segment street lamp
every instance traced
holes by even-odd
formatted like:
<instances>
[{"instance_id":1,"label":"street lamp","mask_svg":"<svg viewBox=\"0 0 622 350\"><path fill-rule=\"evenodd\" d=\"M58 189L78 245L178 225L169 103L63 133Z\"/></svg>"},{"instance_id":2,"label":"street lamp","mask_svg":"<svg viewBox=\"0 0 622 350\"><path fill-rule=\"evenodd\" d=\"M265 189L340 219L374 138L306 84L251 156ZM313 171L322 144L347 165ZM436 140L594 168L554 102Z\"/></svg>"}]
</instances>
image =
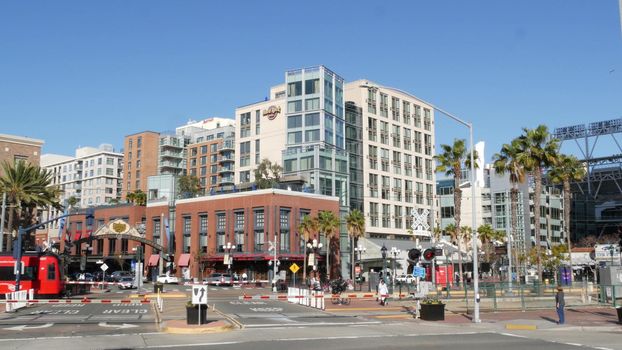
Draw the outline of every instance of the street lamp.
<instances>
[{"instance_id":1,"label":"street lamp","mask_svg":"<svg viewBox=\"0 0 622 350\"><path fill-rule=\"evenodd\" d=\"M387 249L383 242L383 245L381 249L381 254L383 261L383 277L382 277L386 285L387 283L388 285L387 277L386 279L387 271L386 272L387 266L386 265Z\"/></svg>"},{"instance_id":2,"label":"street lamp","mask_svg":"<svg viewBox=\"0 0 622 350\"><path fill-rule=\"evenodd\" d=\"M309 261L313 261L313 270L316 271L318 263L317 258L318 253L319 255L319 250L323 247L322 243L317 240L318 239L313 239L313 241L307 243L307 248L311 250L312 251L309 255Z\"/></svg>"},{"instance_id":3,"label":"street lamp","mask_svg":"<svg viewBox=\"0 0 622 350\"><path fill-rule=\"evenodd\" d=\"M362 290L362 282L363 284L362 276L362 270L363 272L362 265L362 254L366 252L366 248L362 246L359 244L358 246L354 248L355 252L358 253L359 271L359 278L358 276L359 282L360 290Z\"/></svg>"},{"instance_id":4,"label":"street lamp","mask_svg":"<svg viewBox=\"0 0 622 350\"><path fill-rule=\"evenodd\" d=\"M222 246L225 253L223 263L227 265L227 271L230 275L231 269L232 257L230 256L231 252L231 250L236 246L233 244L230 243L232 242L227 242L227 244Z\"/></svg>"},{"instance_id":5,"label":"street lamp","mask_svg":"<svg viewBox=\"0 0 622 350\"><path fill-rule=\"evenodd\" d=\"M393 258L392 259L392 264L393 264L392 268L393 272L392 279L392 286L394 289L395 284L396 268L396 260L399 255L400 255L401 251L402 250L395 248L397 247L392 247L390 251L391 254Z\"/></svg>"},{"instance_id":6,"label":"street lamp","mask_svg":"<svg viewBox=\"0 0 622 350\"><path fill-rule=\"evenodd\" d=\"M366 82L366 83L360 87L365 87L369 89L375 89L381 87L399 92L418 100L430 106L453 120L469 129L470 155L471 164L470 167L470 181L473 193L475 185L475 169L474 154L473 131L473 125L471 122L467 122L440 108L405 91L395 88L385 87L381 85L373 86ZM472 232L472 254L474 290L474 304L473 323L481 323L479 315L480 311L479 303L480 299L479 294L479 275L478 268L476 219L476 215L472 215L472 220L471 224ZM472 213L476 213L476 204L474 198L472 198Z\"/></svg>"}]
</instances>

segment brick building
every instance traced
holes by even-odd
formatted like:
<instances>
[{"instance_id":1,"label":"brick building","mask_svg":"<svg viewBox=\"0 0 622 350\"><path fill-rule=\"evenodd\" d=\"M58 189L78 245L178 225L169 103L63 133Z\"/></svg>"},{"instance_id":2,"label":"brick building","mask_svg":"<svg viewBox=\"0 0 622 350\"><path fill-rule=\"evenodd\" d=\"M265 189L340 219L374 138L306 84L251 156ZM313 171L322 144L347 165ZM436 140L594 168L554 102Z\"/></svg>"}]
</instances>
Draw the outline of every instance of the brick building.
<instances>
[{"instance_id":1,"label":"brick building","mask_svg":"<svg viewBox=\"0 0 622 350\"><path fill-rule=\"evenodd\" d=\"M147 193L147 178L158 174L160 134L151 130L142 132L126 136L124 142L124 148L123 185L122 198L125 199L127 194L139 190Z\"/></svg>"},{"instance_id":2,"label":"brick building","mask_svg":"<svg viewBox=\"0 0 622 350\"><path fill-rule=\"evenodd\" d=\"M4 134L0 134L0 164L5 161L13 162L16 160L26 160L33 164L39 165L40 163L41 148L45 141L30 138ZM2 176L2 169L0 166L0 176Z\"/></svg>"},{"instance_id":3,"label":"brick building","mask_svg":"<svg viewBox=\"0 0 622 350\"><path fill-rule=\"evenodd\" d=\"M326 210L339 214L339 205L337 197L274 189L267 189L177 200L173 206L169 201L150 201L146 207L127 205L95 208L93 226L88 228L84 215L72 216L61 241L61 252L64 248L66 240L75 243L71 250L75 270L80 256L90 247L87 265L87 271L97 271L96 261L101 260L117 269L120 261L127 268L135 257L134 247L143 245L145 272L149 277L170 270L178 276L186 278L197 278L215 271L226 271L228 267L224 262L226 252L224 246L230 243L235 246L230 253L232 257L231 271L240 274L246 272L250 279L269 279L272 268L268 264L274 257L274 251L269 251L270 241L274 242L276 234L277 258L280 262L279 271L289 271L289 266L295 262L301 267L303 260L303 243L297 228L304 215L317 216L318 212ZM121 222L129 227L115 237L116 225ZM164 247L165 253L151 245ZM317 233L315 238L324 241ZM98 233L106 238L97 238ZM170 266L169 259L175 264ZM134 233L134 238L127 237Z\"/></svg>"}]
</instances>

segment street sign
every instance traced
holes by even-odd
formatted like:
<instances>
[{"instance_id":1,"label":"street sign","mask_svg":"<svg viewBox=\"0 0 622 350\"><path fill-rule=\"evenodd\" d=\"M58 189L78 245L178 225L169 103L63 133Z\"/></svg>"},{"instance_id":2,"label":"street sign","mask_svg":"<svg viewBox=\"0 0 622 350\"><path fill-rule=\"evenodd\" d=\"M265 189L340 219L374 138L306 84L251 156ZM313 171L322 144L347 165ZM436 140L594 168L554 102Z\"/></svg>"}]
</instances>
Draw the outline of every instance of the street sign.
<instances>
[{"instance_id":1,"label":"street sign","mask_svg":"<svg viewBox=\"0 0 622 350\"><path fill-rule=\"evenodd\" d=\"M100 267L103 272L104 270L104 272L108 269L108 265L104 263L100 266Z\"/></svg>"},{"instance_id":2,"label":"street sign","mask_svg":"<svg viewBox=\"0 0 622 350\"><path fill-rule=\"evenodd\" d=\"M193 285L192 292L192 304L197 305L203 305L207 304L207 287L204 285Z\"/></svg>"},{"instance_id":3,"label":"street sign","mask_svg":"<svg viewBox=\"0 0 622 350\"><path fill-rule=\"evenodd\" d=\"M421 267L419 267L415 266L413 269L413 274L412 272L413 277L421 277L421 278L425 277L425 268Z\"/></svg>"},{"instance_id":4,"label":"street sign","mask_svg":"<svg viewBox=\"0 0 622 350\"><path fill-rule=\"evenodd\" d=\"M295 274L300 268L296 263L293 263L290 267L290 271Z\"/></svg>"},{"instance_id":5,"label":"street sign","mask_svg":"<svg viewBox=\"0 0 622 350\"><path fill-rule=\"evenodd\" d=\"M620 249L619 245L615 244L596 244L595 247L595 261L620 261Z\"/></svg>"}]
</instances>

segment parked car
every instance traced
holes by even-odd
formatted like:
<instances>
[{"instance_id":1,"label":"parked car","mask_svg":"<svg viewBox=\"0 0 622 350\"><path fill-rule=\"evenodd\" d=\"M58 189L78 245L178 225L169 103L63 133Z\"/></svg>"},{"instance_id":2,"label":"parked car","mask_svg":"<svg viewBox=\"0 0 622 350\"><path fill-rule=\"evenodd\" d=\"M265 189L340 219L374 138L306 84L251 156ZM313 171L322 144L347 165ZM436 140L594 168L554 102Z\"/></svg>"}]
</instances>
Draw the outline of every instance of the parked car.
<instances>
[{"instance_id":1,"label":"parked car","mask_svg":"<svg viewBox=\"0 0 622 350\"><path fill-rule=\"evenodd\" d=\"M118 286L119 289L130 289L137 288L133 277L122 277L119 281L117 286Z\"/></svg>"},{"instance_id":2,"label":"parked car","mask_svg":"<svg viewBox=\"0 0 622 350\"><path fill-rule=\"evenodd\" d=\"M174 284L178 284L179 282L179 281L178 277L164 274L157 276L157 282L162 283Z\"/></svg>"},{"instance_id":3,"label":"parked car","mask_svg":"<svg viewBox=\"0 0 622 350\"><path fill-rule=\"evenodd\" d=\"M413 276L408 274L401 274L396 277L396 281L403 283L410 284L414 282L415 280Z\"/></svg>"},{"instance_id":4,"label":"parked car","mask_svg":"<svg viewBox=\"0 0 622 350\"><path fill-rule=\"evenodd\" d=\"M86 272L88 273L84 273L78 272L79 273L75 273L72 277L73 280L80 281L91 282L95 280L93 274Z\"/></svg>"},{"instance_id":5,"label":"parked car","mask_svg":"<svg viewBox=\"0 0 622 350\"><path fill-rule=\"evenodd\" d=\"M205 283L217 285L223 285L232 286L233 284L233 278L231 274L221 273L213 273L207 277L204 281Z\"/></svg>"},{"instance_id":6,"label":"parked car","mask_svg":"<svg viewBox=\"0 0 622 350\"><path fill-rule=\"evenodd\" d=\"M131 272L127 271L114 271L113 273L112 271L111 278L116 282L118 282L122 279L120 278L129 277L133 277L133 275Z\"/></svg>"}]
</instances>

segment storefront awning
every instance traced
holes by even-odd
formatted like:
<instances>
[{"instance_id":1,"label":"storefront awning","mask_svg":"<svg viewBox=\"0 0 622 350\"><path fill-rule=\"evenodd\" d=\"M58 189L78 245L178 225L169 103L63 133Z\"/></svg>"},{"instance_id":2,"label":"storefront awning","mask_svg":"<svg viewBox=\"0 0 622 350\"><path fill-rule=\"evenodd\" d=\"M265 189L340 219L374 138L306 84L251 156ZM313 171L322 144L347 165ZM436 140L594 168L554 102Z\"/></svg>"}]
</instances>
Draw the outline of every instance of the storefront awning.
<instances>
[{"instance_id":1,"label":"storefront awning","mask_svg":"<svg viewBox=\"0 0 622 350\"><path fill-rule=\"evenodd\" d=\"M179 259L178 262L178 266L182 267L186 267L189 265L191 256L190 254L181 254Z\"/></svg>"},{"instance_id":2,"label":"storefront awning","mask_svg":"<svg viewBox=\"0 0 622 350\"><path fill-rule=\"evenodd\" d=\"M151 255L148 262L148 266L150 267L157 266L159 261L159 254L153 254L155 255Z\"/></svg>"}]
</instances>

